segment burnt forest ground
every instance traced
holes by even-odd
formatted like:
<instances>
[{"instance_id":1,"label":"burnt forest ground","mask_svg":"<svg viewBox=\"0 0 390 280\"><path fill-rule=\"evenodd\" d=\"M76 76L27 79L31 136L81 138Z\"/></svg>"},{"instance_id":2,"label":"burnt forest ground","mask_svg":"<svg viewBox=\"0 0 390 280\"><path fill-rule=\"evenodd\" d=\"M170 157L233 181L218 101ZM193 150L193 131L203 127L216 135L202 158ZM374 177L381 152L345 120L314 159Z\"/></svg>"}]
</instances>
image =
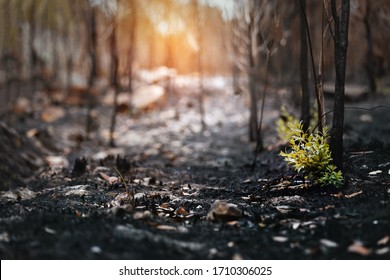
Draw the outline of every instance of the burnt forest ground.
<instances>
[{"instance_id":1,"label":"burnt forest ground","mask_svg":"<svg viewBox=\"0 0 390 280\"><path fill-rule=\"evenodd\" d=\"M209 79L204 96L206 131L201 131L196 91L196 85L176 84L174 95L167 99L165 105L130 117L128 112L119 115L116 130L116 147L108 148L108 129L112 108L103 102L95 109L94 130L89 139L84 136L86 113L85 107L32 104L7 116L1 126L1 174L2 185L0 195L0 259L390 259L390 112L388 108L379 108L369 111L353 109L346 110L345 141L345 187L339 189L310 187L302 183L302 179L287 167L278 153L282 149L276 137L275 124L282 103L291 101L284 90L271 88L267 98L264 126L264 139L267 149L259 155L253 172L252 166L254 146L247 141L247 126L248 112L246 99L231 92L229 84L220 79ZM347 106L370 108L380 105L390 105L390 96L379 96L359 101L348 102ZM215 201L228 202L213 209Z\"/></svg>"}]
</instances>

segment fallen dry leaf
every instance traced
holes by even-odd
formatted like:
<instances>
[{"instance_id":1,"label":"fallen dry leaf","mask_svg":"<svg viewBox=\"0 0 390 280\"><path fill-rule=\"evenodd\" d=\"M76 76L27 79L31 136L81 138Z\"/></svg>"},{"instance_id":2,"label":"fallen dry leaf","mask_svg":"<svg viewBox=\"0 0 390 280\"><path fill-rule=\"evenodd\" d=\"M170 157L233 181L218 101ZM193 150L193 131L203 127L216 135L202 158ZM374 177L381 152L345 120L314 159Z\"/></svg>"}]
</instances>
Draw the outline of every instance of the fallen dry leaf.
<instances>
[{"instance_id":1,"label":"fallen dry leaf","mask_svg":"<svg viewBox=\"0 0 390 280\"><path fill-rule=\"evenodd\" d=\"M261 223L258 224L260 228L265 228L267 225L264 223L259 222Z\"/></svg>"},{"instance_id":2,"label":"fallen dry leaf","mask_svg":"<svg viewBox=\"0 0 390 280\"><path fill-rule=\"evenodd\" d=\"M288 238L284 236L273 236L272 239L277 242L281 242L282 243L288 241Z\"/></svg>"},{"instance_id":3,"label":"fallen dry leaf","mask_svg":"<svg viewBox=\"0 0 390 280\"><path fill-rule=\"evenodd\" d=\"M55 230L48 227L46 227L44 228L45 232L46 232L50 234L54 234L52 235L56 234L56 231Z\"/></svg>"},{"instance_id":4,"label":"fallen dry leaf","mask_svg":"<svg viewBox=\"0 0 390 280\"><path fill-rule=\"evenodd\" d=\"M113 185L115 183L119 181L119 178L115 176L109 176L106 174L102 172L99 173L100 175L105 181L109 183L109 185Z\"/></svg>"},{"instance_id":5,"label":"fallen dry leaf","mask_svg":"<svg viewBox=\"0 0 390 280\"><path fill-rule=\"evenodd\" d=\"M145 219L153 215L152 214L149 210L145 210L147 211L140 212L136 212L133 214L133 218L134 220L138 220Z\"/></svg>"},{"instance_id":6,"label":"fallen dry leaf","mask_svg":"<svg viewBox=\"0 0 390 280\"><path fill-rule=\"evenodd\" d=\"M375 252L375 254L379 255L383 255L389 253L390 251L390 247L383 247L385 248L377 249Z\"/></svg>"},{"instance_id":7,"label":"fallen dry leaf","mask_svg":"<svg viewBox=\"0 0 390 280\"><path fill-rule=\"evenodd\" d=\"M332 248L338 247L338 244L335 242L331 240L325 239L321 239L320 242L322 245L327 247Z\"/></svg>"},{"instance_id":8,"label":"fallen dry leaf","mask_svg":"<svg viewBox=\"0 0 390 280\"><path fill-rule=\"evenodd\" d=\"M247 184L252 183L252 180L251 179L247 179L243 181L242 180L242 184Z\"/></svg>"},{"instance_id":9,"label":"fallen dry leaf","mask_svg":"<svg viewBox=\"0 0 390 280\"><path fill-rule=\"evenodd\" d=\"M216 200L211 207L211 208L207 216L209 220L213 220L226 221L224 222L240 219L242 216L242 212L237 206L237 205L218 200Z\"/></svg>"},{"instance_id":10,"label":"fallen dry leaf","mask_svg":"<svg viewBox=\"0 0 390 280\"><path fill-rule=\"evenodd\" d=\"M65 116L65 111L63 108L57 107L49 107L43 111L41 115L41 119L43 122L50 123L55 121Z\"/></svg>"},{"instance_id":11,"label":"fallen dry leaf","mask_svg":"<svg viewBox=\"0 0 390 280\"><path fill-rule=\"evenodd\" d=\"M336 194L329 194L334 197L340 198L344 196L342 192L340 192Z\"/></svg>"},{"instance_id":12,"label":"fallen dry leaf","mask_svg":"<svg viewBox=\"0 0 390 280\"><path fill-rule=\"evenodd\" d=\"M326 210L331 209L336 207L333 205L327 205L327 206L319 208L319 210L323 211Z\"/></svg>"},{"instance_id":13,"label":"fallen dry leaf","mask_svg":"<svg viewBox=\"0 0 390 280\"><path fill-rule=\"evenodd\" d=\"M46 156L45 159L47 163L50 167L54 169L55 168L67 168L69 165L69 161L65 158L67 157L61 156Z\"/></svg>"},{"instance_id":14,"label":"fallen dry leaf","mask_svg":"<svg viewBox=\"0 0 390 280\"><path fill-rule=\"evenodd\" d=\"M88 191L84 189L79 189L81 190L71 190L65 193L65 196L73 196L71 195L78 196L84 196L89 193Z\"/></svg>"},{"instance_id":15,"label":"fallen dry leaf","mask_svg":"<svg viewBox=\"0 0 390 280\"><path fill-rule=\"evenodd\" d=\"M170 207L168 203L163 203L158 207L165 209L169 209Z\"/></svg>"},{"instance_id":16,"label":"fallen dry leaf","mask_svg":"<svg viewBox=\"0 0 390 280\"><path fill-rule=\"evenodd\" d=\"M369 173L370 176L374 176L382 173L382 171L381 170L378 170L370 172Z\"/></svg>"},{"instance_id":17,"label":"fallen dry leaf","mask_svg":"<svg viewBox=\"0 0 390 280\"><path fill-rule=\"evenodd\" d=\"M156 228L160 230L167 231L177 231L177 228L173 226L165 225L157 225Z\"/></svg>"},{"instance_id":18,"label":"fallen dry leaf","mask_svg":"<svg viewBox=\"0 0 390 280\"><path fill-rule=\"evenodd\" d=\"M351 194L345 195L343 195L347 198L351 198L359 195L363 193L362 189L361 191L356 192Z\"/></svg>"},{"instance_id":19,"label":"fallen dry leaf","mask_svg":"<svg viewBox=\"0 0 390 280\"><path fill-rule=\"evenodd\" d=\"M371 253L371 249L368 248L364 246L363 245L362 243L357 241L348 247L348 252L355 253L365 256L367 256Z\"/></svg>"},{"instance_id":20,"label":"fallen dry leaf","mask_svg":"<svg viewBox=\"0 0 390 280\"><path fill-rule=\"evenodd\" d=\"M292 223L291 225L294 230L298 229L301 224L300 222L294 222L296 223Z\"/></svg>"},{"instance_id":21,"label":"fallen dry leaf","mask_svg":"<svg viewBox=\"0 0 390 280\"><path fill-rule=\"evenodd\" d=\"M26 136L29 138L35 137L39 132L38 129L34 128L31 128L33 129L29 129L26 133Z\"/></svg>"},{"instance_id":22,"label":"fallen dry leaf","mask_svg":"<svg viewBox=\"0 0 390 280\"><path fill-rule=\"evenodd\" d=\"M176 211L176 215L188 215L189 213L185 208L181 207L179 207Z\"/></svg>"},{"instance_id":23,"label":"fallen dry leaf","mask_svg":"<svg viewBox=\"0 0 390 280\"><path fill-rule=\"evenodd\" d=\"M287 205L279 205L275 207L277 211L283 214L285 214L291 212L293 210L291 206Z\"/></svg>"},{"instance_id":24,"label":"fallen dry leaf","mask_svg":"<svg viewBox=\"0 0 390 280\"><path fill-rule=\"evenodd\" d=\"M238 221L231 221L227 222L228 225L233 226L239 226Z\"/></svg>"},{"instance_id":25,"label":"fallen dry leaf","mask_svg":"<svg viewBox=\"0 0 390 280\"><path fill-rule=\"evenodd\" d=\"M390 236L387 235L385 236L379 240L378 239L377 245L383 245L387 244L390 240Z\"/></svg>"}]
</instances>

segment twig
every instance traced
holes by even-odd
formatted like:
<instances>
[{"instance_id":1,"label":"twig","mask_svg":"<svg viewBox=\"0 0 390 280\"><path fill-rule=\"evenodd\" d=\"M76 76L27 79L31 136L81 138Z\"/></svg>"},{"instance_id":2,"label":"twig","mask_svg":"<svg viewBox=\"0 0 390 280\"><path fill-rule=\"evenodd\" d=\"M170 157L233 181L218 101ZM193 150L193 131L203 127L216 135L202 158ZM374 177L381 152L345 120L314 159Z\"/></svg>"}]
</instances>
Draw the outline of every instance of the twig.
<instances>
[{"instance_id":1,"label":"twig","mask_svg":"<svg viewBox=\"0 0 390 280\"><path fill-rule=\"evenodd\" d=\"M344 109L361 110L368 111L372 111L381 108L385 108L390 109L390 106L383 105L380 105L370 108L357 107L353 106L348 106L344 107ZM333 108L332 110L330 110L325 113L324 113L322 117L323 117L335 111L334 110ZM317 128L318 124L318 121L316 125L313 129L313 131Z\"/></svg>"},{"instance_id":2,"label":"twig","mask_svg":"<svg viewBox=\"0 0 390 280\"><path fill-rule=\"evenodd\" d=\"M316 92L316 96L318 107L318 120L319 118L318 129L321 133L323 129L323 123L322 119L323 111L323 106L322 97L320 93L320 89L321 85L318 83L314 59L313 50L310 33L309 26L305 9L305 7L303 4L302 0L300 0L300 3L304 18L307 32L307 35L310 53L311 62L312 66L313 76Z\"/></svg>"}]
</instances>

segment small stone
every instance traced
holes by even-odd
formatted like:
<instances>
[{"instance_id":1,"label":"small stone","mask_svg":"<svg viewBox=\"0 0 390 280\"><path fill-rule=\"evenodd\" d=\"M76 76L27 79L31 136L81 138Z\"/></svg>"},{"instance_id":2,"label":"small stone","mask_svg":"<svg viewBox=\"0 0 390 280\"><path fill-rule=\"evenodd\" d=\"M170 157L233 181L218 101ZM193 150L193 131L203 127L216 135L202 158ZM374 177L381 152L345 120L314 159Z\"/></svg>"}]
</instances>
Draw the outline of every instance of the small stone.
<instances>
[{"instance_id":1,"label":"small stone","mask_svg":"<svg viewBox=\"0 0 390 280\"><path fill-rule=\"evenodd\" d=\"M91 250L91 252L95 254L99 254L102 253L102 249L98 246L92 246L90 250Z\"/></svg>"},{"instance_id":2,"label":"small stone","mask_svg":"<svg viewBox=\"0 0 390 280\"><path fill-rule=\"evenodd\" d=\"M0 234L0 242L4 242L8 243L10 240L10 238L8 232L4 232Z\"/></svg>"}]
</instances>

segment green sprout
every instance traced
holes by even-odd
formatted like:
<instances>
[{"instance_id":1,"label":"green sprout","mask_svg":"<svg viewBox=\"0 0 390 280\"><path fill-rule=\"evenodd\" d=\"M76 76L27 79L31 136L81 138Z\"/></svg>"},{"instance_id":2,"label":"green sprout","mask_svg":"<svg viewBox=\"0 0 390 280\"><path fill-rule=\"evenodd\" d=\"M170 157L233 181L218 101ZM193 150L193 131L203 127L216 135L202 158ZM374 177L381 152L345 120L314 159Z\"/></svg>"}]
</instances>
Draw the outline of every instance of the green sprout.
<instances>
[{"instance_id":1,"label":"green sprout","mask_svg":"<svg viewBox=\"0 0 390 280\"><path fill-rule=\"evenodd\" d=\"M130 189L126 183L126 182L123 176L119 170L118 171L117 167L114 167L114 168L120 177L120 178L124 185L126 190L128 201L134 208L135 206L135 202L134 191L130 191Z\"/></svg>"},{"instance_id":2,"label":"green sprout","mask_svg":"<svg viewBox=\"0 0 390 280\"><path fill-rule=\"evenodd\" d=\"M288 124L291 134L291 136L288 142L291 151L288 153L282 151L280 154L288 164L293 166L294 170L300 173L304 173L306 178L311 179L316 184L321 186L332 185L338 188L343 185L343 177L341 171L337 171L335 165L332 164L332 159L330 149L328 142L329 136L327 127L325 127L323 132L308 133L303 131L302 122L294 121Z\"/></svg>"}]
</instances>

